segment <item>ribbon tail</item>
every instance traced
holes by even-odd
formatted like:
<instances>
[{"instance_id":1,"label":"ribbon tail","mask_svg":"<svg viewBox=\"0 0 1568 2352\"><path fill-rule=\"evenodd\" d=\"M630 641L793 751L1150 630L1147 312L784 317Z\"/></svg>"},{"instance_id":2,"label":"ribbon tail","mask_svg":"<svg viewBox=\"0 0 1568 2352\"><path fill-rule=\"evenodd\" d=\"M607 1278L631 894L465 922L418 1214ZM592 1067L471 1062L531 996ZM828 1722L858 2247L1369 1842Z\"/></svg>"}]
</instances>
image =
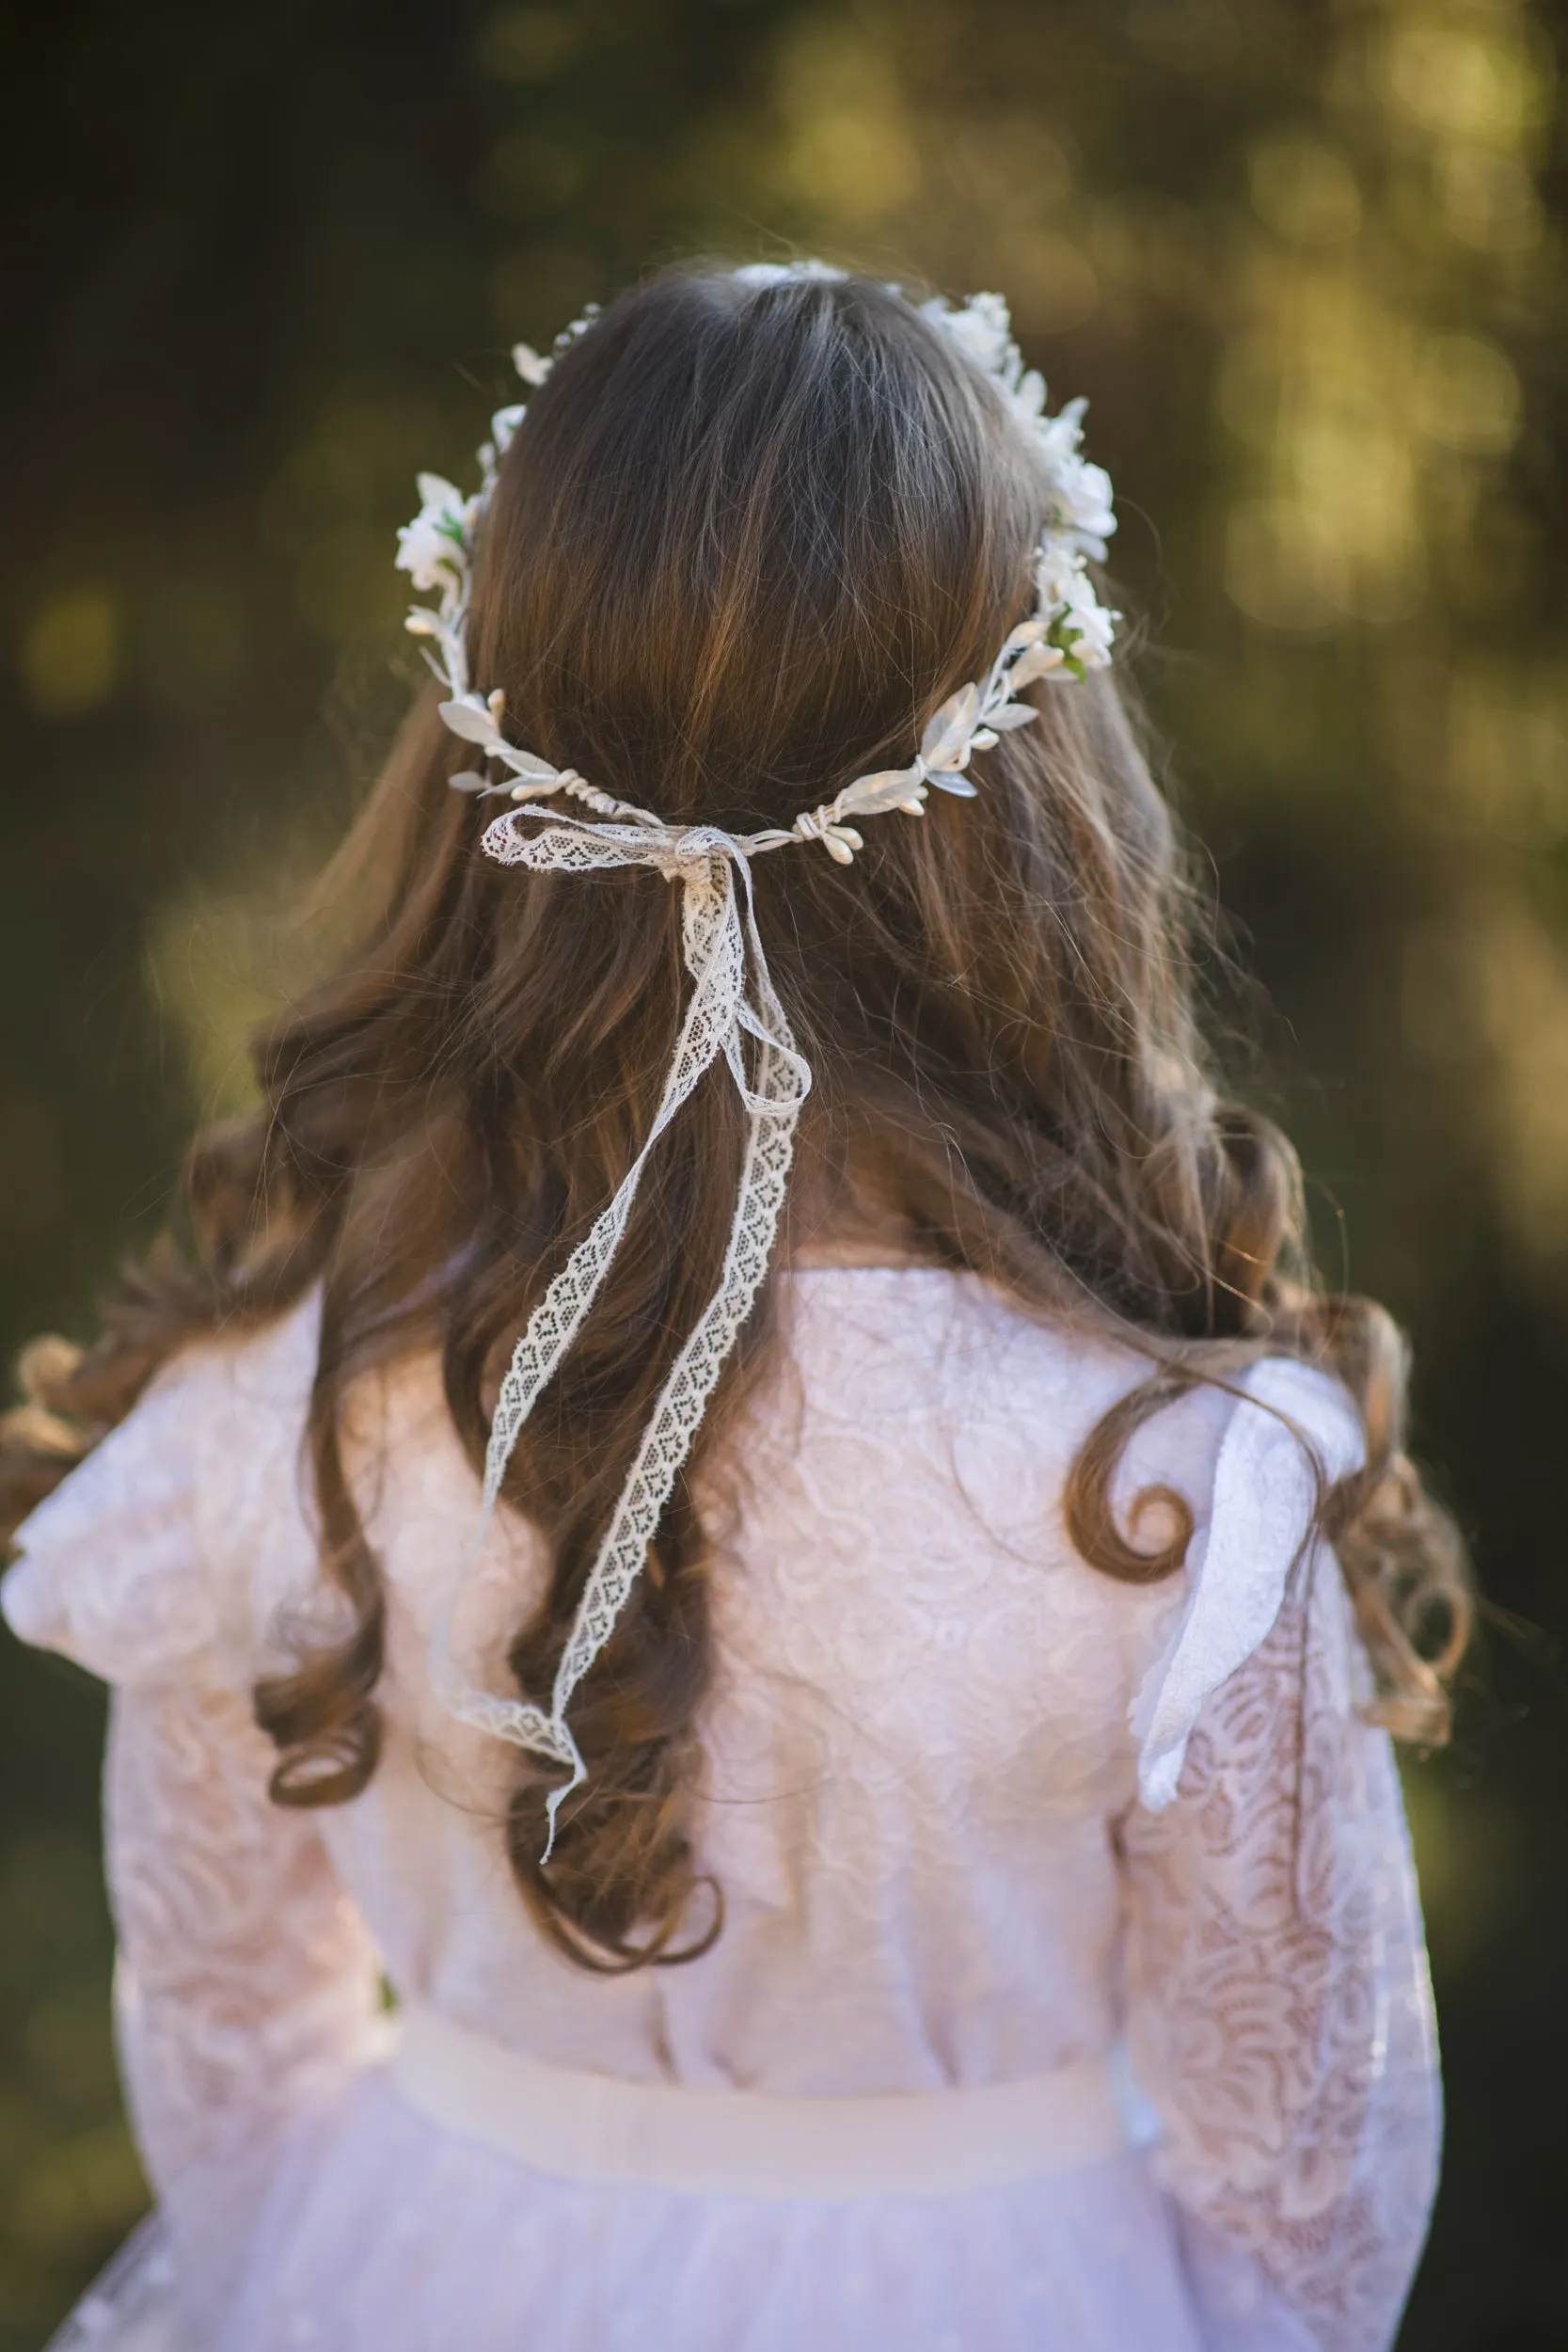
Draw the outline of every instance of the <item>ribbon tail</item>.
<instances>
[{"instance_id":1,"label":"ribbon tail","mask_svg":"<svg viewBox=\"0 0 1568 2352\"><path fill-rule=\"evenodd\" d=\"M763 1045L756 1088L763 1104L752 1116L736 1214L720 1282L670 1373L594 1565L560 1664L552 1695L552 1720L559 1731L575 1689L603 1649L645 1558L708 1402L766 1275L787 1184L800 1095L792 1049L768 1039Z\"/></svg>"},{"instance_id":2,"label":"ribbon tail","mask_svg":"<svg viewBox=\"0 0 1568 2352\"><path fill-rule=\"evenodd\" d=\"M549 1716L529 1702L502 1698L471 1687L454 1665L451 1640L457 1608L473 1574L497 1508L506 1470L523 1425L594 1305L626 1226L644 1168L658 1139L732 1035L743 977L743 943L728 866L721 887L707 868L687 879L682 944L694 984L659 1107L641 1149L610 1204L546 1290L513 1354L491 1422L479 1518L461 1567L433 1629L427 1668L443 1708L459 1721L580 1770L580 1758L557 1706ZM546 862L548 834L532 837L528 848Z\"/></svg>"},{"instance_id":3,"label":"ribbon tail","mask_svg":"<svg viewBox=\"0 0 1568 2352\"><path fill-rule=\"evenodd\" d=\"M546 1804L547 1827L546 1843L540 1857L541 1867L547 1865L552 1856L557 1834L559 1815L562 1804L587 1778L586 1766L569 1732L565 1737L571 1752L571 1778L548 1792Z\"/></svg>"},{"instance_id":4,"label":"ribbon tail","mask_svg":"<svg viewBox=\"0 0 1568 2352\"><path fill-rule=\"evenodd\" d=\"M736 1009L736 1029L726 1041L726 1053L740 1095L753 1115L766 1117L795 1116L812 1087L811 1067L799 1051L772 981L756 920L751 866L741 866L744 897L744 925L751 954L757 1007L754 1011L742 996ZM766 1080L760 1069L756 1090L749 1086L739 1035L741 1028L754 1038L767 1055L770 1053L787 1074L785 1083L775 1083L773 1065L768 1067Z\"/></svg>"},{"instance_id":5,"label":"ribbon tail","mask_svg":"<svg viewBox=\"0 0 1568 2352\"><path fill-rule=\"evenodd\" d=\"M617 1195L541 1298L513 1356L492 1422L480 1518L463 1571L448 1598L432 1640L431 1670L441 1702L457 1719L561 1762L570 1776L546 1797L547 1836L543 1861L553 1854L562 1805L589 1775L565 1717L574 1692L604 1648L649 1550L712 1393L768 1272L786 1190L800 1110L812 1081L771 982L755 919L752 878L742 844L712 835L713 854L681 868L683 957L695 983L656 1120ZM670 1372L588 1577L555 1677L549 1709L470 1689L457 1674L450 1650L456 1603L477 1562L517 1437L534 1402L590 1311L623 1235L642 1171L659 1136L721 1054L727 1060L746 1108L749 1127L735 1214L719 1282ZM594 866L657 862L650 842L603 829L553 828L538 835L519 835L512 819L502 819L485 843L504 862L582 870ZM754 1080L747 1073L745 1037L756 1046ZM748 949L755 1001L747 995Z\"/></svg>"},{"instance_id":6,"label":"ribbon tail","mask_svg":"<svg viewBox=\"0 0 1568 2352\"><path fill-rule=\"evenodd\" d=\"M515 1441L535 1403L590 1311L623 1236L643 1172L657 1141L721 1051L739 977L731 968L737 960L724 917L734 911L721 899L703 926L688 908L688 960L695 983L662 1097L644 1143L607 1209L547 1287L515 1350L498 1402L486 1452L484 1491L486 1509L493 1509Z\"/></svg>"}]
</instances>

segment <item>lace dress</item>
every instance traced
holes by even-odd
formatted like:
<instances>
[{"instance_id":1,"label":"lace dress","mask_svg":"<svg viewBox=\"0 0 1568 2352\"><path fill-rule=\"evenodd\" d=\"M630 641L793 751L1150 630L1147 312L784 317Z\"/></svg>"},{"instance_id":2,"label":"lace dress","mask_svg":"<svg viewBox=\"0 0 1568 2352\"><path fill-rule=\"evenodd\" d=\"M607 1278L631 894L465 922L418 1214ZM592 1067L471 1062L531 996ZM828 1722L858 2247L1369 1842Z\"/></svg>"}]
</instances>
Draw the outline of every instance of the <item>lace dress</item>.
<instances>
[{"instance_id":1,"label":"lace dress","mask_svg":"<svg viewBox=\"0 0 1568 2352\"><path fill-rule=\"evenodd\" d=\"M311 1305L250 1341L190 1349L25 1527L3 1601L22 1637L69 1653L113 1683L106 1839L120 1951L117 2001L124 2079L160 2213L69 2326L69 2342L209 2352L1374 2352L1391 2343L1431 2208L1439 2126L1434 2040L1418 1912L1391 1751L1354 1712L1365 1675L1333 1557L1302 1543L1314 1490L1305 1437L1332 1476L1356 1458L1354 1416L1325 1375L1273 1361L1250 1375L1247 1401L1200 1391L1163 1412L1133 1440L1121 1499L1163 1480L1189 1498L1197 1528L1182 1575L1143 1590L1089 1570L1061 1524L1062 1481L1083 1435L1143 1369L1115 1349L1029 1325L975 1279L927 1269L816 1269L784 1277L787 1350L705 1494L718 1671L703 1714L702 1858L724 1890L725 1932L695 1964L605 1979L567 1965L532 1931L508 1876L498 1827L514 1759L435 1704L426 1651L473 1518L477 1490L429 1362L410 1362L356 1393L349 1458L390 1596L384 1761L356 1803L312 1815L273 1809L246 1692L303 1618L327 1617L300 1454L316 1341ZM981 2089L1123 2050L1146 2130L1110 2161L959 2193L782 2198L566 2178L429 2121L388 2071L383 1974L396 1995L510 2050L605 2077L805 2098ZM540 1575L531 1533L515 1518L494 1528L454 1628L464 1671L504 1692L504 1645Z\"/></svg>"}]
</instances>

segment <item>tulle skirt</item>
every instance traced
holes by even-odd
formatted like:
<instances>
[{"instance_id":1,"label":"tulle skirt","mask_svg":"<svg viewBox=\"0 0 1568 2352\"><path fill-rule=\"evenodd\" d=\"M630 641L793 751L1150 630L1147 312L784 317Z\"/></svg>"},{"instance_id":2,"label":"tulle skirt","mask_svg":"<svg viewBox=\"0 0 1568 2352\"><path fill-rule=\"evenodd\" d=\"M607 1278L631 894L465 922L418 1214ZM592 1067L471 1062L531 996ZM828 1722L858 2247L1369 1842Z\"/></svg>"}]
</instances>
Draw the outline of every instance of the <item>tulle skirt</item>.
<instances>
[{"instance_id":1,"label":"tulle skirt","mask_svg":"<svg viewBox=\"0 0 1568 2352\"><path fill-rule=\"evenodd\" d=\"M693 2193L555 2179L425 2120L378 2074L359 2082L336 2114L299 2128L273 2163L260 2203L225 2220L221 2182L202 2184L198 2226L179 2214L143 2226L54 2342L56 2352L1205 2352L1168 2207L1137 2153L1046 2179L939 2197L863 2197L832 2201Z\"/></svg>"}]
</instances>

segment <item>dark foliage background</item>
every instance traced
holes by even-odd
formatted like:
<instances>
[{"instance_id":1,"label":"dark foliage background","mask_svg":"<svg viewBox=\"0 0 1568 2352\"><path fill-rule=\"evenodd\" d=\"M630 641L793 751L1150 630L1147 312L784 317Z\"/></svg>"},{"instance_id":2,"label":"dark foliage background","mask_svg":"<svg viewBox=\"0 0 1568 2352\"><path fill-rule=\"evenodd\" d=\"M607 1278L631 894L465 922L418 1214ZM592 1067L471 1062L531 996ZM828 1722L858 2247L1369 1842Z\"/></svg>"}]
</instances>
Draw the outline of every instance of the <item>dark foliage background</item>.
<instances>
[{"instance_id":1,"label":"dark foliage background","mask_svg":"<svg viewBox=\"0 0 1568 2352\"><path fill-rule=\"evenodd\" d=\"M245 1099L244 1032L308 946L278 914L372 772L410 676L390 550L417 463L465 473L516 336L545 342L584 301L694 246L746 258L799 244L962 290L999 284L1056 393L1090 393L1092 449L1117 479L1123 599L1150 618L1144 675L1187 807L1272 1003L1262 1059L1309 1162L1323 1260L1390 1300L1419 1345L1420 1442L1474 1535L1491 1614L1450 1752L1408 1770L1446 2042L1451 2140L1436 2229L1403 2340L1410 2352L1546 2352L1568 2342L1568 2249L1559 2216L1568 2094L1561 1463L1568 1302L1568 673L1565 668L1563 20L1519 0L599 0L499 8L484 0L66 0L0 18L5 322L0 675L4 847L0 876L0 1344L49 1325L85 1334L110 1263L157 1227L192 1120ZM0 1656L0 2352L36 2345L144 2197L117 2103L104 2012L109 1952L94 1846L99 1699L84 1680L7 1645Z\"/></svg>"}]
</instances>

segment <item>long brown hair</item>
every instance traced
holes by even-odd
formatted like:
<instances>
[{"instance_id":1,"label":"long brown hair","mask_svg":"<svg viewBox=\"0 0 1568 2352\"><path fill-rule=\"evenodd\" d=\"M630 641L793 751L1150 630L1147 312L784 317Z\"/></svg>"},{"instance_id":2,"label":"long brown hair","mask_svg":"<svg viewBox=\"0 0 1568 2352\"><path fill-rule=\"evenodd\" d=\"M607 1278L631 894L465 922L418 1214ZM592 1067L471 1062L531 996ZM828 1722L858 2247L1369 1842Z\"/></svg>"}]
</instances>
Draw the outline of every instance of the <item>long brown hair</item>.
<instances>
[{"instance_id":1,"label":"long brown hair","mask_svg":"<svg viewBox=\"0 0 1568 2352\"><path fill-rule=\"evenodd\" d=\"M1092 1434L1069 1480L1069 1525L1086 1561L1111 1576L1147 1581L1181 1565L1191 1518L1158 1550L1141 1549L1111 1513L1110 1479L1132 1428L1196 1378L1228 1380L1263 1348L1324 1361L1342 1375L1366 1421L1368 1466L1322 1501L1396 1728L1434 1740L1447 1727L1442 1676L1463 1646L1467 1616L1460 1549L1402 1456L1403 1348L1380 1308L1322 1292L1307 1267L1295 1158L1264 1119L1216 1095L1195 1014L1191 951L1197 914L1175 830L1117 690L1099 677L1035 688L1040 716L978 761L979 798L875 822L852 870L801 850L758 866L758 916L778 991L816 1073L801 1153L819 1203L873 1194L924 1256L1002 1282L1026 1311L1121 1335L1148 1356L1151 1376ZM379 904L356 952L257 1040L258 1111L195 1141L184 1179L194 1246L164 1248L128 1276L90 1354L47 1343L24 1365L31 1401L9 1423L8 1493L23 1508L133 1402L155 1365L197 1334L266 1321L319 1282L325 1304L309 1427L326 1572L352 1606L353 1633L257 1688L256 1713L281 1751L272 1792L281 1805L336 1804L362 1789L377 1765L385 1597L339 1442L344 1393L371 1363L438 1346L451 1418L477 1464L498 1370L542 1288L616 1187L653 1116L682 1001L677 893L647 870L583 878L499 870L481 854L475 807L447 787L463 755L421 697L356 833L386 868ZM1043 485L993 389L903 300L867 279L753 285L701 269L667 274L621 299L563 353L506 456L485 530L470 633L474 675L503 690L514 739L676 821L778 826L859 772L907 761L931 710L986 666L1028 605ZM768 1337L766 1290L610 1646L574 1701L573 1727L591 1773L540 1868L546 1766L521 1761L507 1832L517 1883L542 1924L584 1965L617 1968L689 1957L716 1929L692 1902L694 1723L711 1666L702 1527L690 1497ZM590 1564L650 1408L717 1278L744 1140L734 1086L713 1073L658 1148L598 1305L517 1444L506 1492L548 1547L549 1588L509 1652L519 1689L545 1700Z\"/></svg>"}]
</instances>

